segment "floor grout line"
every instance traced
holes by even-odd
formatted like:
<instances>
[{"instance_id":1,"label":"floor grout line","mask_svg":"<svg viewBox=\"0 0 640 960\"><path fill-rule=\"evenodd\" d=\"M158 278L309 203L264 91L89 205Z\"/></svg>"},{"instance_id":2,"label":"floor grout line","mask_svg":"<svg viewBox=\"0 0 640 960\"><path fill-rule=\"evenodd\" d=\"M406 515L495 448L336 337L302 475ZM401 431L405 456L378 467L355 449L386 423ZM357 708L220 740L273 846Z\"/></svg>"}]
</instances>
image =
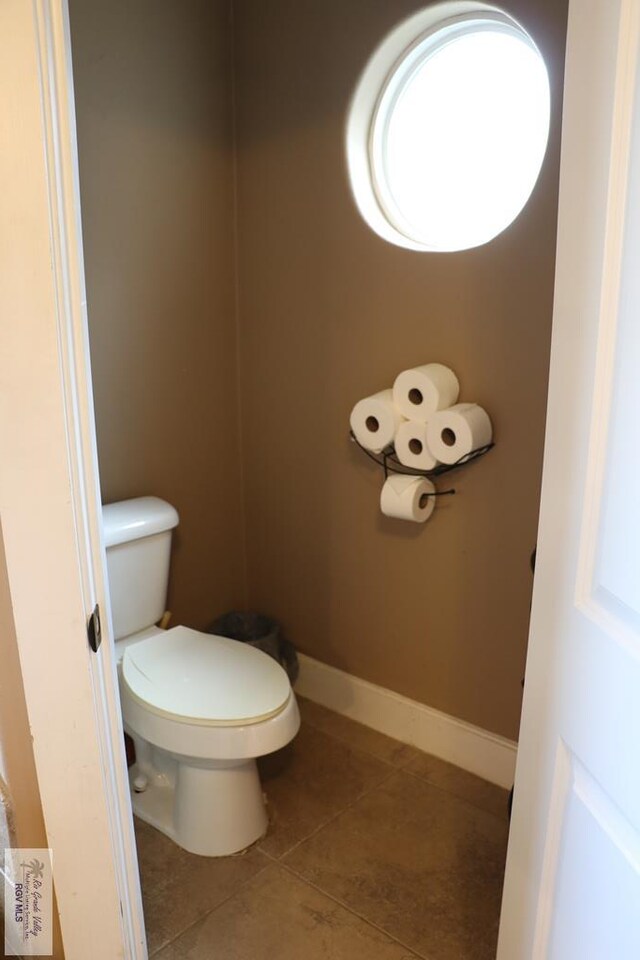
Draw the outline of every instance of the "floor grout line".
<instances>
[{"instance_id":1,"label":"floor grout line","mask_svg":"<svg viewBox=\"0 0 640 960\"><path fill-rule=\"evenodd\" d=\"M505 815L500 815L473 801L461 794L445 787L427 778L420 774L410 770L408 768L415 758L409 758L401 765L396 765L360 747L355 747L348 740L333 733L329 733L321 728L314 726L307 721L303 721L318 731L353 750L358 751L379 762L391 767L394 772L401 772L406 774L414 779L427 784L431 787L440 791L440 792L456 798L472 807L489 815L501 822L508 822L506 811L507 800L505 796ZM281 856L285 856L299 845L304 840L301 840L289 851ZM386 782L387 778L380 783ZM424 754L427 756L433 756L429 754ZM421 754L425 751L419 751ZM314 835L310 833L309 837ZM418 750L417 747L412 749ZM464 768L457 768L462 770ZM336 818L332 817L332 820Z\"/></svg>"},{"instance_id":2,"label":"floor grout line","mask_svg":"<svg viewBox=\"0 0 640 960\"><path fill-rule=\"evenodd\" d=\"M398 772L395 768L391 768L387 774L379 781L364 790L354 798L328 818L317 826L307 835L299 840L291 847L286 850L278 856L271 854L260 846L257 848L263 853L275 861L280 862L309 840L335 821L344 813L349 810L362 799L370 793L387 782L394 774Z\"/></svg>"},{"instance_id":3,"label":"floor grout line","mask_svg":"<svg viewBox=\"0 0 640 960\"><path fill-rule=\"evenodd\" d=\"M395 763L380 756L359 745L355 746L349 738L327 730L306 719L302 721L309 726L353 750L360 752L380 762L392 767L397 771L401 771L443 792L462 800L475 808L491 815L500 820L501 816L476 803L465 796L434 782L420 774L408 769L417 757L409 757L399 763ZM386 734L378 734L416 752L420 755L431 756L440 759L433 754L428 753L411 744L391 738ZM345 716L345 719L357 725L359 722ZM363 724L358 724L366 730L377 732ZM464 772L464 768L451 765ZM491 783L480 777L483 782ZM505 796L505 811L507 801ZM508 795L508 791L504 792Z\"/></svg>"},{"instance_id":4,"label":"floor grout line","mask_svg":"<svg viewBox=\"0 0 640 960\"><path fill-rule=\"evenodd\" d=\"M507 798L505 798L505 811L504 815L500 815L469 799L469 798L440 785L416 773L409 770L402 770L405 774L449 796L454 797L467 805L492 817L500 822L508 823L507 808Z\"/></svg>"},{"instance_id":5,"label":"floor grout line","mask_svg":"<svg viewBox=\"0 0 640 960\"><path fill-rule=\"evenodd\" d=\"M385 936L409 952L420 960L430 960L430 958L414 949L384 928L357 911L345 902L309 879L289 865L280 861L273 861L280 866L303 883L329 899L358 919Z\"/></svg>"},{"instance_id":6,"label":"floor grout line","mask_svg":"<svg viewBox=\"0 0 640 960\"><path fill-rule=\"evenodd\" d=\"M358 752L362 753L380 762L393 767L398 770L403 769L417 758L409 757L401 763L396 763L381 756L359 745L357 747L347 736L342 736L334 732L330 732L308 720L303 718L303 723ZM421 754L425 752L410 744L389 737L348 717L344 716L343 718L361 727L365 730L376 734L411 750L414 750ZM336 714L338 717L343 715Z\"/></svg>"},{"instance_id":7,"label":"floor grout line","mask_svg":"<svg viewBox=\"0 0 640 960\"><path fill-rule=\"evenodd\" d=\"M348 738L326 730L322 726L317 726L308 720L303 720L307 725L351 749L362 753L382 763L392 767L397 771L401 771L416 779L429 785L443 792L463 801L477 809L489 814L502 821L502 816L471 800L466 796L441 785L420 774L408 769L416 758L411 756L399 763L395 763L374 753L359 745L355 746ZM380 734L388 739L416 751L419 755L434 756L412 745L390 738L385 734ZM508 791L505 790L505 811L507 803ZM465 773L464 768L455 767ZM373 730L360 723L367 730ZM484 782L489 783L482 778L478 778ZM504 819L508 819L505 812Z\"/></svg>"},{"instance_id":8,"label":"floor grout line","mask_svg":"<svg viewBox=\"0 0 640 960\"><path fill-rule=\"evenodd\" d=\"M229 901L237 894L248 884L272 865L272 858L267 854L256 846L248 848L248 850L257 849L268 861L259 868L256 872L239 883L237 887L210 909L206 911L185 927L173 937L149 953L149 960L174 943L184 934L207 917L208 917Z\"/></svg>"}]
</instances>

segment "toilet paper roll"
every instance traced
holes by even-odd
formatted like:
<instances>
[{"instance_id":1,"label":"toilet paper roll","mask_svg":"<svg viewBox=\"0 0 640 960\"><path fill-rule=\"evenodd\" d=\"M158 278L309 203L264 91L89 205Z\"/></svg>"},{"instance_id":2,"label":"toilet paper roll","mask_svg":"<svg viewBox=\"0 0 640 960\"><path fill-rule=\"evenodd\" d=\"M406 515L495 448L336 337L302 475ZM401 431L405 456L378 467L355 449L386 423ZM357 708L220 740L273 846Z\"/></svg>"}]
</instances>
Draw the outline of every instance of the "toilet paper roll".
<instances>
[{"instance_id":1,"label":"toilet paper roll","mask_svg":"<svg viewBox=\"0 0 640 960\"><path fill-rule=\"evenodd\" d=\"M489 416L483 408L474 403L461 403L434 414L427 424L427 440L429 448L437 459L447 464L453 464L473 451L490 443L492 438L492 426Z\"/></svg>"},{"instance_id":2,"label":"toilet paper roll","mask_svg":"<svg viewBox=\"0 0 640 960\"><path fill-rule=\"evenodd\" d=\"M374 452L379 453L394 441L396 430L403 420L393 400L392 389L388 389L359 401L353 408L350 418L350 426L358 442L365 448Z\"/></svg>"},{"instance_id":3,"label":"toilet paper roll","mask_svg":"<svg viewBox=\"0 0 640 960\"><path fill-rule=\"evenodd\" d=\"M437 411L451 406L456 403L459 395L459 382L454 372L443 364L431 363L401 372L396 379L393 388L394 401L401 415L407 419L425 422Z\"/></svg>"},{"instance_id":4,"label":"toilet paper roll","mask_svg":"<svg viewBox=\"0 0 640 960\"><path fill-rule=\"evenodd\" d=\"M429 495L435 493L435 487L428 478L394 474L387 477L381 492L380 505L382 513L389 517L417 522L425 522L431 515L435 507L435 497Z\"/></svg>"},{"instance_id":5,"label":"toilet paper roll","mask_svg":"<svg viewBox=\"0 0 640 960\"><path fill-rule=\"evenodd\" d=\"M415 421L404 421L398 428L394 442L397 457L402 464L420 470L432 470L440 463L433 455L428 447L426 423Z\"/></svg>"}]
</instances>

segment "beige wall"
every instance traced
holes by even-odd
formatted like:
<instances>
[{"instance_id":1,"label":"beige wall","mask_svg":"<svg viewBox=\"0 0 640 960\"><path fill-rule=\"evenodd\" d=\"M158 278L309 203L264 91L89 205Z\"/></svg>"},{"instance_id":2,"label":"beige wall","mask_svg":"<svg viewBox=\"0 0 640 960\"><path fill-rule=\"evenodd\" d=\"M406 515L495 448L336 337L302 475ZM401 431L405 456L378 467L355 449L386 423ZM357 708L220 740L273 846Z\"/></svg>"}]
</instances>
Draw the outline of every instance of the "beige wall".
<instances>
[{"instance_id":1,"label":"beige wall","mask_svg":"<svg viewBox=\"0 0 640 960\"><path fill-rule=\"evenodd\" d=\"M233 217L230 4L224 0L109 0L70 0L89 320L101 480L105 502L153 492L177 506L181 520L174 551L169 604L177 620L200 628L224 608L244 603L244 584L238 434Z\"/></svg>"},{"instance_id":2,"label":"beige wall","mask_svg":"<svg viewBox=\"0 0 640 960\"><path fill-rule=\"evenodd\" d=\"M14 846L44 848L48 846L43 817L17 645L2 533L0 528L0 865L3 861L5 846ZM62 960L63 952L57 913L54 913L53 940L54 959ZM3 922L3 898L0 894L0 944L4 943Z\"/></svg>"},{"instance_id":3,"label":"beige wall","mask_svg":"<svg viewBox=\"0 0 640 960\"><path fill-rule=\"evenodd\" d=\"M564 0L513 0L507 5L538 40L551 70L554 115L551 141L542 175L528 206L511 228L485 247L459 254L423 255L390 246L373 234L360 218L350 198L343 154L343 132L348 99L370 51L399 19L424 5L420 0L236 0L235 11L238 152L241 369L249 595L252 604L281 618L297 647L319 659L510 738L517 735L531 587L529 558L536 536L553 285L561 89L566 7ZM460 376L463 398L479 401L491 412L495 427L496 450L454 478L458 496L441 502L425 529L381 518L378 508L381 475L347 440L349 411L356 399L388 385L402 368L434 360L452 365Z\"/></svg>"}]
</instances>

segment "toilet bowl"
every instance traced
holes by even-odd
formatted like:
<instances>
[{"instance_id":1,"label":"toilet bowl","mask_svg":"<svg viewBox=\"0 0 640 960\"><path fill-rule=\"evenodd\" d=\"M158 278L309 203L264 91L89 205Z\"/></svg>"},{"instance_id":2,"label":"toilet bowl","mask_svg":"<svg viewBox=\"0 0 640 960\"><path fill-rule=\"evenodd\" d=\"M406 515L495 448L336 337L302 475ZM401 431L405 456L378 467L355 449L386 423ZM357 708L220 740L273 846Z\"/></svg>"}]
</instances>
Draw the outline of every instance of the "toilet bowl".
<instances>
[{"instance_id":1,"label":"toilet bowl","mask_svg":"<svg viewBox=\"0 0 640 960\"><path fill-rule=\"evenodd\" d=\"M296 701L284 669L262 652L226 638L207 635L182 626L165 631L146 631L143 638L130 638L122 657L119 672L124 729L133 737L137 759L130 771L133 812L189 851L206 856L228 855L243 850L265 834L267 826L267 815L255 758L283 748L297 733L300 721Z\"/></svg>"},{"instance_id":2,"label":"toilet bowl","mask_svg":"<svg viewBox=\"0 0 640 960\"><path fill-rule=\"evenodd\" d=\"M260 838L267 830L267 815L255 758L282 748L296 735L300 724L298 707L286 673L279 664L259 650L236 641L179 626L166 630L149 625L149 617L159 621L164 606L169 556L167 541L178 514L165 502L150 497L104 506L103 518L123 722L135 745L136 761L129 771L134 813L190 852L206 856L223 856L241 851Z\"/></svg>"}]
</instances>

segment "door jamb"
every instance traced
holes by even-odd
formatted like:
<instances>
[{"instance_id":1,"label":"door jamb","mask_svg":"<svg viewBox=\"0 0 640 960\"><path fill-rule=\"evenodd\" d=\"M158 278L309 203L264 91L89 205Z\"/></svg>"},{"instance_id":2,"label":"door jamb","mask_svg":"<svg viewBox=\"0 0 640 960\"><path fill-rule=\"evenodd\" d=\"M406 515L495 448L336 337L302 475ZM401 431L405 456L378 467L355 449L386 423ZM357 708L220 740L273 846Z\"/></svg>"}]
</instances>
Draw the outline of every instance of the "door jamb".
<instances>
[{"instance_id":1,"label":"door jamb","mask_svg":"<svg viewBox=\"0 0 640 960\"><path fill-rule=\"evenodd\" d=\"M2 331L4 411L0 411L0 442L4 459L0 485L0 507L13 614L45 824L52 856L63 943L69 960L82 956L146 960L147 953L106 579L89 355L69 20L66 0L7 0L0 14L4 68L0 68L6 107L1 123L10 146L0 164L1 181L13 184L4 197L0 225L4 264L0 309L7 320ZM97 655L88 648L86 620L97 602L101 608L103 641Z\"/></svg>"}]
</instances>

